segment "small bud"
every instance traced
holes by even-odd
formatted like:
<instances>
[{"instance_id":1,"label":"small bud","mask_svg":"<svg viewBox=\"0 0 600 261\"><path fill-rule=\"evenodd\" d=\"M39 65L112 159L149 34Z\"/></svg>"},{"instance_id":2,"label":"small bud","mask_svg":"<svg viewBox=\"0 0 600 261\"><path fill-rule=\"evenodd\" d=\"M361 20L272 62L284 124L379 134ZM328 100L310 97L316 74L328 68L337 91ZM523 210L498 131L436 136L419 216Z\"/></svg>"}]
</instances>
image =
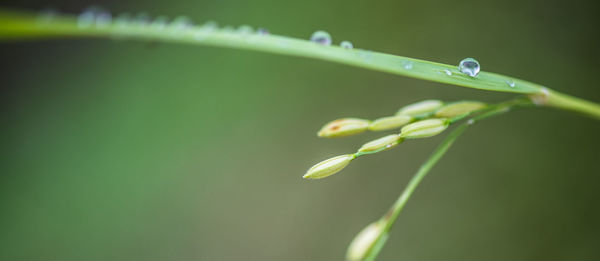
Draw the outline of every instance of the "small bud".
<instances>
[{"instance_id":1,"label":"small bud","mask_svg":"<svg viewBox=\"0 0 600 261\"><path fill-rule=\"evenodd\" d=\"M401 127L406 124L407 124L412 121L413 117L406 115L397 115L395 116L385 117L377 119L370 124L369 126L369 130L376 131L380 131L394 129Z\"/></svg>"},{"instance_id":2,"label":"small bud","mask_svg":"<svg viewBox=\"0 0 600 261\"><path fill-rule=\"evenodd\" d=\"M416 138L422 138L434 136L440 133L446 129L449 124L449 120L445 119L429 119L420 121L410 124L406 126L401 129L400 137L409 139Z\"/></svg>"},{"instance_id":3,"label":"small bud","mask_svg":"<svg viewBox=\"0 0 600 261\"><path fill-rule=\"evenodd\" d=\"M436 111L435 116L442 118L451 118L469 113L480 109L485 107L486 105L485 103L474 101L461 101L444 106Z\"/></svg>"},{"instance_id":4,"label":"small bud","mask_svg":"<svg viewBox=\"0 0 600 261\"><path fill-rule=\"evenodd\" d=\"M317 164L310 168L307 172L302 178L309 179L320 179L334 174L340 171L348 165L356 156L352 154L347 154L328 159Z\"/></svg>"},{"instance_id":5,"label":"small bud","mask_svg":"<svg viewBox=\"0 0 600 261\"><path fill-rule=\"evenodd\" d=\"M378 241L385 240L387 239L387 235L384 231L385 224L381 221L376 222L372 223L363 229L353 240L349 246L347 252L346 256L346 260L351 261L357 261L364 260L368 257L375 246L377 245Z\"/></svg>"},{"instance_id":6,"label":"small bud","mask_svg":"<svg viewBox=\"0 0 600 261\"><path fill-rule=\"evenodd\" d=\"M397 115L403 115L416 116L421 115L432 112L443 106L443 102L438 100L426 100L424 101L423 101L408 105L400 109L397 113Z\"/></svg>"},{"instance_id":7,"label":"small bud","mask_svg":"<svg viewBox=\"0 0 600 261\"><path fill-rule=\"evenodd\" d=\"M359 133L365 131L369 127L370 121L362 119L352 118L343 118L328 123L316 134L320 137L328 137L326 138L347 136Z\"/></svg>"},{"instance_id":8,"label":"small bud","mask_svg":"<svg viewBox=\"0 0 600 261\"><path fill-rule=\"evenodd\" d=\"M374 151L385 148L391 148L399 144L400 136L396 134L392 134L369 142L363 145L358 151L361 152L365 152Z\"/></svg>"}]
</instances>

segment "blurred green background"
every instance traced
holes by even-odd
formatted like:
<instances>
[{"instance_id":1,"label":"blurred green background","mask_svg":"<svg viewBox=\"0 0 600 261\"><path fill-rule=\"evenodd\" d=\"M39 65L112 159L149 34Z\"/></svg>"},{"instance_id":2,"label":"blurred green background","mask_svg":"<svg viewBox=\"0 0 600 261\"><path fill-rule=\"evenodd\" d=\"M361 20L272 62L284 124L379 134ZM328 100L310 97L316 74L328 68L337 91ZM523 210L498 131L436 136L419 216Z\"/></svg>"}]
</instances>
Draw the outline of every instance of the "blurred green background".
<instances>
[{"instance_id":1,"label":"blurred green background","mask_svg":"<svg viewBox=\"0 0 600 261\"><path fill-rule=\"evenodd\" d=\"M321 140L314 134L327 121L344 116L375 118L391 114L405 104L425 99L502 101L514 95L480 91L395 76L320 61L235 50L182 45L102 40L47 40L35 42L0 42L2 115L0 181L0 260L342 260L348 244L359 230L383 214L442 137L406 142L392 151L358 159L338 175L314 182L300 178L312 164L332 156L353 152L360 145L383 134L371 133L345 139ZM599 122L577 115L549 109L527 109L482 122L467 131L424 181L400 217L379 260L600 260ZM188 15L197 22L216 20L222 25L248 24L269 29L271 33L304 38L320 28L331 33L335 43L349 39L356 47L453 64L465 57L476 57L484 69L544 84L556 90L598 102L600 97L597 78L600 64L598 9L594 1L324 1L231 0L146 2L116 1L24 1L1 4L5 7L39 10L49 6L73 14L92 4L99 4L117 13L145 11L153 15Z\"/></svg>"}]
</instances>

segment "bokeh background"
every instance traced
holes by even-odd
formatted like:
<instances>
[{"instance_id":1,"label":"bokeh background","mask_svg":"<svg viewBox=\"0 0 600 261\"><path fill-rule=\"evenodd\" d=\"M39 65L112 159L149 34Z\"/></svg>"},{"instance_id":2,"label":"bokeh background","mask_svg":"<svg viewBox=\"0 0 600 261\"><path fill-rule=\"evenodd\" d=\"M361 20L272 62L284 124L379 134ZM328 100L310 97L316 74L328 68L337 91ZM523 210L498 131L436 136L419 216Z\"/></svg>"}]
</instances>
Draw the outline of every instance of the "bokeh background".
<instances>
[{"instance_id":1,"label":"bokeh background","mask_svg":"<svg viewBox=\"0 0 600 261\"><path fill-rule=\"evenodd\" d=\"M0 43L1 69L0 260L342 260L348 244L359 230L383 214L442 137L407 142L391 151L357 160L341 173L320 181L307 181L300 178L312 164L332 156L352 152L360 145L383 134L371 133L345 139L323 140L314 133L327 121L344 116L372 118L393 114L401 105L425 99L502 101L514 95L480 91L417 80L325 62L237 50L140 42L71 39ZM526 109L483 122L469 129L423 182L400 217L379 260L600 260L599 122L574 114L548 109ZM211 0L207 1L3 1L3 7L39 10L50 6L73 14L94 3L118 13L145 11L153 15L187 15L197 21L216 20L222 25L248 24L269 29L272 33L305 38L318 28L331 32L335 43L348 39L360 48L454 64L466 57L476 57L486 70L530 80L570 94L598 102L600 98L597 78L599 69L598 10L594 1L350 1Z\"/></svg>"}]
</instances>

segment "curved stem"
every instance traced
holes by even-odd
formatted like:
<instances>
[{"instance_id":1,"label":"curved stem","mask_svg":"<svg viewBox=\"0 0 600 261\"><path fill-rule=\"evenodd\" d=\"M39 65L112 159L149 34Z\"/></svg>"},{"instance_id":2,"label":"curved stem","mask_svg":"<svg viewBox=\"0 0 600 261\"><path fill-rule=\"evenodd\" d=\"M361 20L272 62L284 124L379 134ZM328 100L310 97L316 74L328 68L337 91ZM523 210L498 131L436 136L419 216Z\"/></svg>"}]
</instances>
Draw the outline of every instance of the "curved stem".
<instances>
[{"instance_id":1,"label":"curved stem","mask_svg":"<svg viewBox=\"0 0 600 261\"><path fill-rule=\"evenodd\" d=\"M513 100L491 106L485 109L475 116L460 125L445 138L439 146L435 149L433 153L410 180L406 187L387 213L381 218L381 222L384 222L385 225L380 236L386 238L388 234L403 208L415 190L426 175L448 150L458 137L463 134L466 129L477 121L484 119L503 113L508 112L511 108L519 106L524 106L532 103L525 99L515 99ZM370 260L374 260L383 246L377 246L369 255ZM385 243L384 239L381 244Z\"/></svg>"},{"instance_id":2,"label":"curved stem","mask_svg":"<svg viewBox=\"0 0 600 261\"><path fill-rule=\"evenodd\" d=\"M384 231L389 231L406 203L422 180L431 169L446 152L458 137L465 131L468 126L467 124L462 124L446 137L446 138L436 149L430 157L419 169L409 182L404 190L388 212L384 217L386 224Z\"/></svg>"}]
</instances>

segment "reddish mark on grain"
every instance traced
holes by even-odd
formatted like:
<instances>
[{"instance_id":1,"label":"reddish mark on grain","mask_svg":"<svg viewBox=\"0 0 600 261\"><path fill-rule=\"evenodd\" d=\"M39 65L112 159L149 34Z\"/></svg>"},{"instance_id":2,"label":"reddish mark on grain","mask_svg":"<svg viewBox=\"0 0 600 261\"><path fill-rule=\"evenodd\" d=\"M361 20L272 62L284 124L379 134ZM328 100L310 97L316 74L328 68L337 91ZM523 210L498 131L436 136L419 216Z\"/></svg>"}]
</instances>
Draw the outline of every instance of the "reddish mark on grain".
<instances>
[{"instance_id":1,"label":"reddish mark on grain","mask_svg":"<svg viewBox=\"0 0 600 261\"><path fill-rule=\"evenodd\" d=\"M394 209L391 209L386 213L384 218L387 220L389 220L392 216L394 211L392 210Z\"/></svg>"}]
</instances>

